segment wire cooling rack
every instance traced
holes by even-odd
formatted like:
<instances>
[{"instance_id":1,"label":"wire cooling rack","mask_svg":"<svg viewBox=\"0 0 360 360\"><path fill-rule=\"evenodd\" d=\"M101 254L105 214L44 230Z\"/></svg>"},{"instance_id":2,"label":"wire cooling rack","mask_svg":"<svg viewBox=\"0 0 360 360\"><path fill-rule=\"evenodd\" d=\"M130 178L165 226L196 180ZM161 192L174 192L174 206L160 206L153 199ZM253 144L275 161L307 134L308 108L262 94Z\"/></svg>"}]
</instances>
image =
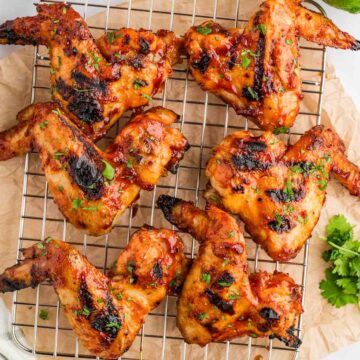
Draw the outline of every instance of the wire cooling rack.
<instances>
[{"instance_id":1,"label":"wire cooling rack","mask_svg":"<svg viewBox=\"0 0 360 360\"><path fill-rule=\"evenodd\" d=\"M163 192L193 201L200 206L204 204L201 194L206 184L204 169L212 148L229 132L242 129L258 130L244 118L238 116L227 106L210 94L203 92L188 74L185 63L176 66L172 77L166 82L163 93L154 98L153 105L163 105L176 111L181 117L177 125L189 139L192 147L181 164L177 176L167 176L152 192L142 192L139 203L126 212L111 234L97 238L84 235L66 223L53 203L36 153L26 155L24 174L18 247L18 260L22 259L19 251L50 235L68 242L81 250L97 268L106 271L130 238L131 234L145 223L156 226L168 226L155 206L156 198ZM69 3L86 18L95 35L124 26L142 27L151 29L166 28L182 34L190 25L212 18L227 27L241 27L258 5L260 1L238 0L131 0L114 5L110 0L80 0ZM168 296L159 307L150 314L131 348L122 359L257 359L296 359L300 351L287 348L277 340L266 339L240 338L229 342L213 343L203 348L185 343L175 325L176 313L176 297ZM12 310L12 337L17 346L29 353L64 358L94 358L79 344L67 322L52 287L45 283L34 289L27 289L14 294ZM290 143L310 127L320 123L323 90L324 86L325 48L302 42L301 46L304 105L297 121L302 127L295 126L291 133L282 136ZM285 263L278 263L273 261L246 237L250 270L286 271L302 286L304 302L309 248L309 242L295 260ZM31 103L49 98L49 84L42 80L48 78L49 62L46 50L40 47L35 49L32 83ZM193 258L198 247L191 237L183 235L187 255ZM39 317L40 310L45 310L50 314L47 321ZM102 21L93 22L91 15L101 12ZM302 332L302 317L300 317L296 331L301 338ZM324 12L315 2L307 1L308 5ZM117 134L119 123L112 134ZM312 61L306 63L308 56Z\"/></svg>"}]
</instances>

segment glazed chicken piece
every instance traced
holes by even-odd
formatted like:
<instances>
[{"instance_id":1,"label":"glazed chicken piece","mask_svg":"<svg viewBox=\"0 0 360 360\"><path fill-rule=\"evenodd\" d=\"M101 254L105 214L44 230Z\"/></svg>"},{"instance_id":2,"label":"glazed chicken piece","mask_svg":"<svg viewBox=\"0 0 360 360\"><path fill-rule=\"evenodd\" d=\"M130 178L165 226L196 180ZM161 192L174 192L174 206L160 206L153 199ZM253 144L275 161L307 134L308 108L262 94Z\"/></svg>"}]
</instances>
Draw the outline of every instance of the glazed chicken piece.
<instances>
[{"instance_id":1,"label":"glazed chicken piece","mask_svg":"<svg viewBox=\"0 0 360 360\"><path fill-rule=\"evenodd\" d=\"M105 359L116 359L129 349L148 313L162 301L168 292L173 292L171 286L175 287L180 285L179 281L186 268L186 262L183 252L183 245L180 238L172 231L165 229L155 229L146 227L136 232L125 249L114 264L108 277L91 265L73 246L58 240L54 240L50 238L31 247L23 250L24 261L7 269L0 276L0 292L8 292L35 286L48 279L53 286L58 296L64 312L72 328L84 346L94 354Z\"/></svg>"},{"instance_id":2,"label":"glazed chicken piece","mask_svg":"<svg viewBox=\"0 0 360 360\"><path fill-rule=\"evenodd\" d=\"M163 83L172 73L171 65L178 62L181 42L172 32L161 30L156 34L146 30L121 29L114 32L109 32L100 38L96 44L85 22L76 11L68 5L58 3L37 5L38 16L19 18L6 22L0 26L0 44L41 45L46 45L50 49L51 75L51 86L53 99L59 102L71 120L93 140L101 138L114 123L122 116L125 111L147 105L152 96L161 90Z\"/></svg>"},{"instance_id":3,"label":"glazed chicken piece","mask_svg":"<svg viewBox=\"0 0 360 360\"><path fill-rule=\"evenodd\" d=\"M242 232L235 219L225 212L211 205L204 211L187 202L165 195L161 195L157 202L168 221L175 225L181 230L190 233L200 242L199 254L195 260L185 280L179 299L177 307L177 324L186 342L203 346L212 341L223 341L247 335L254 337L276 337L291 347L298 347L301 343L300 339L294 335L293 331L298 317L302 312L300 287L287 274L276 272L272 274L265 272L259 272L248 275L247 264L246 246Z\"/></svg>"},{"instance_id":4,"label":"glazed chicken piece","mask_svg":"<svg viewBox=\"0 0 360 360\"><path fill-rule=\"evenodd\" d=\"M325 200L327 185L331 171L353 195L360 197L360 169L346 158L344 144L336 133L331 129L318 126L311 129L292 146L288 147L270 132L266 132L261 136L257 137L246 131L236 132L228 136L214 149L214 153L207 166L206 173L210 180L208 191L204 194L207 201L222 207L231 213L238 215L245 224L247 230L255 242L261 245L271 258L280 261L286 261L295 257L311 234L319 218L321 209Z\"/></svg>"},{"instance_id":5,"label":"glazed chicken piece","mask_svg":"<svg viewBox=\"0 0 360 360\"><path fill-rule=\"evenodd\" d=\"M165 176L168 170L175 173L179 162L188 148L188 142L179 130L168 127L177 120L177 115L171 111L160 107L153 108L132 118L119 133L112 144L103 152L92 143L65 115L54 103L45 103L30 106L18 114L19 125L0 134L0 160L5 160L25 153L33 149L39 152L42 166L50 190L60 210L70 223L92 235L100 235L110 232L116 220L138 197L141 189L150 190L156 185L161 176Z\"/></svg>"},{"instance_id":6,"label":"glazed chicken piece","mask_svg":"<svg viewBox=\"0 0 360 360\"><path fill-rule=\"evenodd\" d=\"M243 30L237 29L226 29L218 24L208 20L201 25L192 27L185 35L185 48L189 59L188 63L193 76L203 89L217 95L225 102L234 108L237 113L251 119L262 129L273 131L277 128L283 127L288 128L292 126L299 111L300 101L302 99L299 54L299 36L313 42L328 46L345 49L360 50L360 42L348 34L341 31L328 19L322 15L306 9L300 5L301 1L297 0L265 0Z\"/></svg>"}]
</instances>

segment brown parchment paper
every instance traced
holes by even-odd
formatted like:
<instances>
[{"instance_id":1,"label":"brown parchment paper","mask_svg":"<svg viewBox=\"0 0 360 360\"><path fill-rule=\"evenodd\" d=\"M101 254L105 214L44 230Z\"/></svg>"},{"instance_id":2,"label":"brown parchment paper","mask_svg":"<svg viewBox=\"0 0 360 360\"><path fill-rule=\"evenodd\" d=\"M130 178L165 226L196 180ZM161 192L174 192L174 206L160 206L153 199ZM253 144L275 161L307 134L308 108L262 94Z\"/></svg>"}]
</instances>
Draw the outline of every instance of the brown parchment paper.
<instances>
[{"instance_id":1,"label":"brown parchment paper","mask_svg":"<svg viewBox=\"0 0 360 360\"><path fill-rule=\"evenodd\" d=\"M329 184L327 200L311 241L303 329L303 342L299 359L319 359L331 352L360 340L360 316L356 307L348 306L337 310L321 298L318 285L323 276L326 265L320 257L325 245L319 238L332 214L342 213L354 224L358 224L360 209L358 199L349 195L347 191L334 180ZM46 203L46 217L61 221L46 221L45 234L76 243L94 265L107 268L119 254L119 250L111 247L125 245L128 235L127 228L117 228L107 237L85 237L70 225L64 226L61 215L51 199L43 200L45 182L43 177L29 175L27 193L25 212L23 246L28 246L41 237L43 209ZM20 207L22 198L24 158L20 157L0 163L0 248L1 270L13 264L16 258ZM15 119L17 112L30 103L33 57L34 51L32 47L26 47L0 60L0 131L16 123ZM358 144L360 136L360 116L351 100L336 77L332 64L327 64L325 89L322 111L322 124L335 128L345 142L351 160L360 165L360 150ZM35 347L37 352L54 350L55 342L55 330L56 309L48 305L57 305L57 298L50 286L41 286L39 293L40 308L49 311L49 321L40 320L35 312L36 291L28 288L19 293L18 301L24 303L17 308L16 322L30 326L21 326L27 342L24 346L32 347L34 340L33 324L36 317L40 326L50 327L50 329L39 327ZM175 71L173 78L167 82L167 93L165 105L183 116L185 123L183 130L191 144L200 144L201 127L204 117L204 105L192 103L184 108L185 82L174 79L186 77L183 73ZM180 359L183 351L190 360L203 358L206 351L209 359L224 359L226 352L226 344L210 344L207 350L194 346L184 346L183 342L175 339L168 339L164 348L162 338L145 337L143 347L143 359L159 359L163 350L166 359ZM210 148L223 138L225 120L229 125L228 132L235 131L230 127L244 125L245 121L231 110L227 119L225 107L216 106L222 102L209 94L206 121L210 125L221 124L217 127L207 126L204 135L204 143ZM175 324L176 300L170 297L167 305L169 317L165 327L163 315L165 304L161 304L145 322L145 334L162 336L165 330L167 336L180 336ZM173 30L182 35L191 24L191 16L184 16L180 14L192 14L193 0L175 1L174 9ZM58 340L58 352L75 353L75 338L60 308ZM169 28L172 19L162 11L170 10L171 1L153 0L154 10L151 20L151 29ZM35 101L50 100L47 68L37 67ZM196 171L182 170L179 174L179 197L194 200L195 192L182 191L182 187L196 187ZM321 69L322 52L303 50L301 61L303 68ZM126 2L120 9L111 9L109 16L109 28L118 28L127 24ZM236 0L219 0L217 14L221 18L233 18L236 8ZM206 0L197 0L195 23L203 21L199 14L213 16L214 4ZM129 26L136 27L149 27L149 13L132 10ZM301 133L315 125L315 116L300 115L292 131ZM301 111L317 113L318 94L305 93ZM204 102L205 94L194 82L188 81L187 100ZM140 226L144 223L150 223L151 215L149 209L139 209L131 221L132 225ZM248 18L260 1L242 1L239 11L239 19ZM287 272L300 284L302 276L301 266L280 264L280 270ZM238 359L246 356L248 348L234 344L229 347L229 359ZM187 154L183 162L184 165L199 165L199 147L193 147ZM275 339L272 359L290 359L294 354L277 348L283 346ZM105 12L88 19L89 25L103 27L106 19ZM29 172L34 173L41 172L36 153L29 156ZM302 79L321 81L321 73L316 71L303 71ZM149 9L150 0L132 0L132 9ZM139 336L125 357L139 358ZM152 205L152 193L142 192L139 202L144 205ZM153 226L169 226L159 212L155 212ZM247 241L249 258L254 257L255 247L251 240ZM205 146L202 158L202 167L206 164L211 152ZM175 176L169 176L160 182L164 185L175 185ZM251 358L262 354L266 358L266 351L253 347ZM127 211L119 222L128 226L130 219ZM260 268L273 271L275 265L260 263ZM191 239L184 236L186 250L191 252ZM268 339L254 339L253 344L268 344ZM234 26L234 21L219 20L224 26ZM158 189L156 196L165 192L173 195L173 190ZM293 263L303 262L304 253L300 253ZM206 180L203 175L200 180L200 189L205 188ZM305 84L303 89L312 91L319 88ZM11 296L7 294L3 297L10 308ZM246 338L236 340L237 344L247 344ZM95 30L93 36L98 37L103 31ZM104 247L106 243L110 247L106 257ZM262 250L259 259L268 259ZM79 353L88 354L80 345ZM162 105L161 101L153 101L153 105ZM47 55L46 49L40 49L40 53ZM176 68L186 68L185 63ZM292 135L291 142L298 138ZM204 205L200 193L200 204ZM249 261L251 270L254 264ZM120 126L127 120L122 119Z\"/></svg>"}]
</instances>

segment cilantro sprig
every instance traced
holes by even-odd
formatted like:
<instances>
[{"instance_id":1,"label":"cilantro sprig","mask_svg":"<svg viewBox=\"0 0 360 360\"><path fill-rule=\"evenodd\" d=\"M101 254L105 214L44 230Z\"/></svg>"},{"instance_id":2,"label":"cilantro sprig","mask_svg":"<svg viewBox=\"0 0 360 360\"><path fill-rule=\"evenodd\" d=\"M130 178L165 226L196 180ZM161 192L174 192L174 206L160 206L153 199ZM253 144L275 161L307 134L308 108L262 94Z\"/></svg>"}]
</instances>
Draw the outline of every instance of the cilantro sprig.
<instances>
[{"instance_id":1,"label":"cilantro sprig","mask_svg":"<svg viewBox=\"0 0 360 360\"><path fill-rule=\"evenodd\" d=\"M325 271L325 279L320 282L319 286L322 296L331 304L338 308L350 304L359 304L360 294L360 241L353 239L353 227L346 219L343 215L336 215L330 219L330 221L326 228L326 241L330 248L324 252L322 256L325 261L332 265Z\"/></svg>"}]
</instances>

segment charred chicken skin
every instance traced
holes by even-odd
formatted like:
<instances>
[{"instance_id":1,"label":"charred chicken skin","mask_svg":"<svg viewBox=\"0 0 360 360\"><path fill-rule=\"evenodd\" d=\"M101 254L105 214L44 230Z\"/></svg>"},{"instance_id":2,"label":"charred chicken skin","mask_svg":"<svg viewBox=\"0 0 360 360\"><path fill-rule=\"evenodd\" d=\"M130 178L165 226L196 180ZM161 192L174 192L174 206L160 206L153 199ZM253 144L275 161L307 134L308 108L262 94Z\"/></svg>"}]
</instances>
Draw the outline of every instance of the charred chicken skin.
<instances>
[{"instance_id":1,"label":"charred chicken skin","mask_svg":"<svg viewBox=\"0 0 360 360\"><path fill-rule=\"evenodd\" d=\"M152 96L160 90L165 80L172 72L171 65L178 62L181 41L171 32L161 30L156 34L146 30L137 30L123 28L113 32L109 32L95 42L85 22L76 11L68 5L59 3L50 5L42 4L37 6L38 15L31 17L19 18L6 22L0 26L0 44L41 45L47 46L50 52L52 97L61 104L68 117L93 140L101 138L107 131L127 110L147 105Z\"/></svg>"},{"instance_id":2,"label":"charred chicken skin","mask_svg":"<svg viewBox=\"0 0 360 360\"><path fill-rule=\"evenodd\" d=\"M291 347L297 347L302 343L293 333L297 318L302 312L300 287L287 274L276 272L272 274L265 272L259 272L248 275L247 263L246 246L242 232L240 228L233 217L213 205L209 205L206 211L201 210L190 203L163 194L158 200L158 204L167 219L181 230L189 233L195 237L200 243L199 253L192 266L185 280L179 299L177 309L177 324L186 341L204 346L212 341L223 341L247 335L254 337L276 337Z\"/></svg>"},{"instance_id":3,"label":"charred chicken skin","mask_svg":"<svg viewBox=\"0 0 360 360\"><path fill-rule=\"evenodd\" d=\"M238 215L245 225L253 240L262 246L269 256L278 261L286 261L295 257L311 234L319 218L321 209L325 200L327 183L331 172L355 196L360 196L360 169L348 160L345 154L345 146L337 134L331 129L318 126L310 130L293 145L288 147L269 131L258 138L246 131L236 132L228 136L214 149L214 153L207 166L206 173L210 180L210 185L204 196L211 203L221 206L231 213Z\"/></svg>"},{"instance_id":4,"label":"charred chicken skin","mask_svg":"<svg viewBox=\"0 0 360 360\"><path fill-rule=\"evenodd\" d=\"M188 148L188 142L178 130L168 127L177 120L177 115L171 111L160 107L153 108L132 118L119 133L112 144L103 152L92 143L65 115L54 103L45 103L30 106L18 114L19 125L0 134L0 160L5 160L27 152L33 149L39 152L42 166L50 190L63 215L75 226L93 235L99 235L110 232L116 220L137 198L141 189L150 190L156 185L161 176L165 176L168 170L175 173L179 162Z\"/></svg>"},{"instance_id":5,"label":"charred chicken skin","mask_svg":"<svg viewBox=\"0 0 360 360\"><path fill-rule=\"evenodd\" d=\"M128 350L145 319L148 313L158 305L172 288L178 286L186 265L181 239L172 231L165 229L142 228L133 235L128 245L114 264L108 277L91 265L77 250L67 243L49 238L23 251L24 261L7 269L0 276L0 292L8 292L35 286L48 279L53 286L58 296L64 312L72 328L84 346L95 355L107 359L114 359L119 357Z\"/></svg>"},{"instance_id":6,"label":"charred chicken skin","mask_svg":"<svg viewBox=\"0 0 360 360\"><path fill-rule=\"evenodd\" d=\"M212 21L207 21L200 25L192 27L185 35L185 47L189 60L189 66L193 76L203 89L215 94L228 104L234 108L237 113L253 120L260 128L272 131L280 127L291 128L299 111L300 101L302 99L298 40L300 36L310 41L324 45L344 49L360 50L360 42L348 34L341 31L328 19L322 15L311 11L301 6L301 0L265 0L243 30L237 29L226 29Z\"/></svg>"}]
</instances>

